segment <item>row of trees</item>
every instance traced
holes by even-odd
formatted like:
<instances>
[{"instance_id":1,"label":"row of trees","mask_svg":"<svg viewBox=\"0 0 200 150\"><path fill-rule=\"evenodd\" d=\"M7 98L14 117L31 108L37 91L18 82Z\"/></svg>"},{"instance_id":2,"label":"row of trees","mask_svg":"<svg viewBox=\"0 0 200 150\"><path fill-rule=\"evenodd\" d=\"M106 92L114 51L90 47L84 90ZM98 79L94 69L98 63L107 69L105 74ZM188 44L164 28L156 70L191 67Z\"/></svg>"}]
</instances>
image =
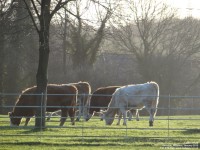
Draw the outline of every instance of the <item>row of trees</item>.
<instances>
[{"instance_id":1,"label":"row of trees","mask_svg":"<svg viewBox=\"0 0 200 150\"><path fill-rule=\"evenodd\" d=\"M65 17L68 11L74 18L75 16L75 21L71 20L67 17L64 18L65 25L65 34L66 32L66 28L69 28L66 24L67 22L71 24L72 30L74 34L70 39L71 39L72 44L68 43L70 47L74 52L74 58L76 61L83 60L75 64L80 68L84 68L81 66L86 66L86 59L85 51L90 51L90 53L94 53L89 58L87 54L87 56L90 60L94 62L91 58L96 55L94 51L98 51L99 46L103 37L103 31L105 27L105 23L106 23L110 16L110 8L104 5L97 1L88 1L86 6L88 7L92 4L98 7L98 11L101 5L101 12L104 8L106 11L105 16L101 21L100 27L96 31L93 38L91 38L87 41L83 41L85 36L82 31L83 23L80 12L81 1L67 0L52 1L50 0L34 1L29 1L25 0L21 1L17 0L13 0L10 6L12 7L16 4L17 8L10 17L12 17L15 19L19 19L17 14L19 13L22 18L22 14L21 12L25 10L29 17L28 18L32 21L33 27L38 35L39 43L39 60L37 72L36 77L37 90L38 96L38 107L41 102L43 106L46 104L46 96L43 97L40 95L43 93L46 95L46 89L48 81L48 75L47 73L50 49L49 48L49 43L50 35L49 37L50 29L50 24L53 17L57 14L59 10L64 9L65 11ZM45 126L44 118L40 123L40 118L36 117L36 126ZM36 116L44 116L46 111L43 108L41 113L38 108ZM63 48L66 48L66 44L67 42L66 37L66 33L63 40ZM2 11L6 11L4 6L9 2L6 3L2 3ZM74 2L70 5L70 9L65 8L66 5L71 2ZM20 45L16 45L17 48L20 48ZM19 67L15 69L19 72ZM61 11L60 16L64 15ZM11 9L12 12L15 9ZM74 24L76 27L78 28L74 28ZM17 34L18 37L21 34ZM17 51L19 53L21 49ZM72 10L75 9L75 12ZM65 58L62 59L65 60ZM110 3L105 3L108 4Z\"/></svg>"},{"instance_id":2,"label":"row of trees","mask_svg":"<svg viewBox=\"0 0 200 150\"><path fill-rule=\"evenodd\" d=\"M63 83L75 82L81 80L85 80L89 81L94 89L100 86L115 85L122 85L130 83L139 83L153 80L159 83L162 95L167 94L197 94L200 76L198 68L198 63L200 47L200 24L199 20L193 18L177 19L175 11L171 9L165 4L159 3L155 0L141 0L136 3L133 1L98 1L90 0L84 1L78 0L52 1L48 0L42 1L37 1L15 0L10 4L6 1L0 3L0 67L0 91L3 93L18 93L23 89L37 83L39 93L46 93L46 83ZM15 100L8 97L1 97L1 105L14 104ZM165 102L161 101L160 106L166 106ZM114 57L110 53L115 53L118 57ZM50 71L47 75L47 67ZM35 77L37 71L37 79Z\"/></svg>"},{"instance_id":3,"label":"row of trees","mask_svg":"<svg viewBox=\"0 0 200 150\"><path fill-rule=\"evenodd\" d=\"M182 80L179 82L184 82L185 86L175 81L181 77L185 78L183 73L189 64L197 62L199 58L200 46L200 32L199 27L200 23L199 20L193 18L177 19L175 15L175 11L172 11L167 5L151 0L150 3L146 1L141 1L138 3L132 3L132 0L129 4L131 10L130 15L133 19L118 26L111 29L112 33L112 40L116 45L120 45L122 49L128 51L133 54L137 62L138 67L137 69L142 77L144 81L153 80L159 82L163 90L162 94L185 94L194 83L197 84L196 82L199 78L199 72L194 72L198 74L193 74L193 77L189 79L191 81L187 81ZM185 87L185 91L177 91L180 85ZM139 8L143 9L140 13Z\"/></svg>"},{"instance_id":4,"label":"row of trees","mask_svg":"<svg viewBox=\"0 0 200 150\"><path fill-rule=\"evenodd\" d=\"M37 62L36 56L38 51L34 50L38 47L36 43L37 43L32 26L32 24L25 9L21 9L24 5L22 1L17 2L12 1L11 5L8 0L0 2L0 59L0 89L1 93L10 93L17 92L23 88L23 87L33 83L35 81L29 75L35 73L35 70ZM8 97L7 100L1 98L0 103L2 105L6 103L8 105L13 104L12 97ZM32 63L33 60L36 63ZM36 53L34 52L32 51L36 51Z\"/></svg>"}]
</instances>

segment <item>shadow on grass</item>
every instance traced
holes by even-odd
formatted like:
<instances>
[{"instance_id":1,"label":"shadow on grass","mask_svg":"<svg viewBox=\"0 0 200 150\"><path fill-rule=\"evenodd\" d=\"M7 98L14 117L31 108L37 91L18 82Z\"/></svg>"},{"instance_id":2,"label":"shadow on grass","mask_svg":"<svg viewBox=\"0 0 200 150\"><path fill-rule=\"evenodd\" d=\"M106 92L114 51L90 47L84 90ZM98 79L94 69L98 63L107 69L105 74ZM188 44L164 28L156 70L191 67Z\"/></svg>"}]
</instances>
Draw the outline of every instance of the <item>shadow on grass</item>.
<instances>
[{"instance_id":1,"label":"shadow on grass","mask_svg":"<svg viewBox=\"0 0 200 150\"><path fill-rule=\"evenodd\" d=\"M14 127L6 126L1 126L1 130L11 131L14 130L19 130L20 133L24 134L28 134L40 132L43 131L41 132L45 131L48 131L48 128L42 128L44 129L36 128L32 127L34 126L18 126Z\"/></svg>"},{"instance_id":2,"label":"shadow on grass","mask_svg":"<svg viewBox=\"0 0 200 150\"><path fill-rule=\"evenodd\" d=\"M15 141L9 142L9 141L1 143L1 146L8 146L6 145L15 146L33 146L37 147L41 146L48 147L58 147L56 148L63 147L91 147L92 149L96 147L96 146L107 147L113 147L114 149L117 148L125 146L131 146L135 145L141 147L147 146L150 147L154 147L160 145L162 145L168 143L178 143L183 142L179 139L175 138L170 139L166 137L158 138L151 137L153 138L147 137L99 137L101 138L84 137L70 138L70 137L58 139L54 140L55 141L50 140L51 142L48 140L52 138L50 137L48 138L41 138L41 141ZM38 130L33 130L35 129L26 132L38 132Z\"/></svg>"},{"instance_id":3,"label":"shadow on grass","mask_svg":"<svg viewBox=\"0 0 200 150\"><path fill-rule=\"evenodd\" d=\"M48 128L40 128L42 129L38 128L32 128L32 129L25 131L23 131L24 134L28 134L32 133L43 132L48 130Z\"/></svg>"},{"instance_id":4,"label":"shadow on grass","mask_svg":"<svg viewBox=\"0 0 200 150\"><path fill-rule=\"evenodd\" d=\"M167 141L170 142L176 142L181 140L179 139L174 139L176 138L171 139L165 138L164 137L158 138L142 137L123 137L125 138L121 138L107 139L108 138L103 139L95 139L96 142L98 140L98 142L107 142L105 141L114 142L119 142L130 143L147 142L145 143L149 142L162 143ZM93 142L95 140L93 139L85 139L83 140L89 143Z\"/></svg>"},{"instance_id":5,"label":"shadow on grass","mask_svg":"<svg viewBox=\"0 0 200 150\"><path fill-rule=\"evenodd\" d=\"M26 146L24 145L33 146L47 146L60 147L64 147L62 146L66 147L79 146L91 146L89 147L98 146L122 146L126 144L118 143L110 143L112 142L106 143L100 143L96 142L92 143L83 142L77 143L79 142L73 143L69 143L65 142L64 144L64 142L60 143L54 143L50 142L52 143L46 142L19 142L15 143L11 142L3 142L5 143L1 143L1 146L5 145L20 146Z\"/></svg>"},{"instance_id":6,"label":"shadow on grass","mask_svg":"<svg viewBox=\"0 0 200 150\"><path fill-rule=\"evenodd\" d=\"M184 131L183 130L183 134L200 134L200 129L188 129Z\"/></svg>"},{"instance_id":7,"label":"shadow on grass","mask_svg":"<svg viewBox=\"0 0 200 150\"><path fill-rule=\"evenodd\" d=\"M155 144L160 143L166 143L166 140L168 141L167 142L171 142L176 143L177 141L180 142L180 140L175 139L169 140L164 138L146 138L131 137L127 138L88 138L80 139L82 138L72 139L66 139L61 142L15 142L17 143L9 142L5 142L1 143L2 147L3 145L22 146L26 146L24 145L33 146L49 146L64 147L81 146L88 146L92 147L99 146L108 146L110 147L127 146L131 145L136 144L139 146L155 146Z\"/></svg>"}]
</instances>

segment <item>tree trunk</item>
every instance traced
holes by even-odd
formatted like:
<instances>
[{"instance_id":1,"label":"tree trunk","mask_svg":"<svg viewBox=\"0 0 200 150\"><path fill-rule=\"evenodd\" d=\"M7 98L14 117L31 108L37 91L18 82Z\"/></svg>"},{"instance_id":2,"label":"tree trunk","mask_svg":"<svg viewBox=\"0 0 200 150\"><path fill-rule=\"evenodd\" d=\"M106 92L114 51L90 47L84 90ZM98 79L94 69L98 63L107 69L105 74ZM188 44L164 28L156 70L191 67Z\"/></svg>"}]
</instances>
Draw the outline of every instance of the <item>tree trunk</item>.
<instances>
[{"instance_id":1,"label":"tree trunk","mask_svg":"<svg viewBox=\"0 0 200 150\"><path fill-rule=\"evenodd\" d=\"M39 46L39 61L37 73L36 77L37 83L37 107L36 112L35 127L38 128L42 129L45 128L45 114L46 110L47 92L47 87L48 77L47 73L49 56L49 29L51 17L50 16L50 0L43 0L41 6L40 26L39 37L39 41L40 45Z\"/></svg>"},{"instance_id":2,"label":"tree trunk","mask_svg":"<svg viewBox=\"0 0 200 150\"><path fill-rule=\"evenodd\" d=\"M5 64L4 60L5 56L4 55L4 39L3 30L3 26L4 25L0 24L0 34L1 32L0 41L0 59L1 57L0 61L0 112L2 115L3 111L3 102L4 104L3 100L3 96L1 94L2 93L4 92L3 85L4 79L4 75L3 77L4 73L4 62Z\"/></svg>"},{"instance_id":3,"label":"tree trunk","mask_svg":"<svg viewBox=\"0 0 200 150\"><path fill-rule=\"evenodd\" d=\"M47 91L47 84L48 80L47 71L48 66L49 52L49 48L48 44L45 43L48 42L48 39L44 40L43 37L42 33L41 31L41 35L39 39L40 40L39 57L39 62L38 69L36 77L37 83L37 107L36 114L35 127L38 128L45 128L45 121L46 103L47 99L46 101L47 95L46 97Z\"/></svg>"}]
</instances>

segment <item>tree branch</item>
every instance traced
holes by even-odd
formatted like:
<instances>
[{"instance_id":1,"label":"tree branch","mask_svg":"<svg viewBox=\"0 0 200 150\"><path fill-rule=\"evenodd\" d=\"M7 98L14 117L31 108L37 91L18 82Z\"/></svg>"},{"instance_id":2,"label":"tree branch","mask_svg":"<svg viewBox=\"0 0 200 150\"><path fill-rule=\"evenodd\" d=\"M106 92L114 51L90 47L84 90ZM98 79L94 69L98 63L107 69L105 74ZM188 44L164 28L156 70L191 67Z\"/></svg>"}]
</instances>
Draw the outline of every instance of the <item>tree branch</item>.
<instances>
[{"instance_id":1,"label":"tree branch","mask_svg":"<svg viewBox=\"0 0 200 150\"><path fill-rule=\"evenodd\" d=\"M36 14L38 18L40 17L39 13L35 4L33 0L31 0L31 2L35 11ZM40 3L39 3L40 5L42 4Z\"/></svg>"},{"instance_id":2,"label":"tree branch","mask_svg":"<svg viewBox=\"0 0 200 150\"><path fill-rule=\"evenodd\" d=\"M68 3L71 1L77 1L75 0L67 0L63 2L61 1L63 0L59 0L53 11L52 11L50 15L51 17L52 19L52 17L59 9L63 7Z\"/></svg>"},{"instance_id":3,"label":"tree branch","mask_svg":"<svg viewBox=\"0 0 200 150\"><path fill-rule=\"evenodd\" d=\"M27 0L23 0L26 6L28 12L30 16L32 21L35 28L38 33L40 32L38 28L32 13L29 6L26 1ZM35 5L34 3L33 0L31 0L31 1L33 5L34 7ZM36 10L35 9L37 16L38 14L37 15L38 12L35 6L34 10L35 8Z\"/></svg>"}]
</instances>

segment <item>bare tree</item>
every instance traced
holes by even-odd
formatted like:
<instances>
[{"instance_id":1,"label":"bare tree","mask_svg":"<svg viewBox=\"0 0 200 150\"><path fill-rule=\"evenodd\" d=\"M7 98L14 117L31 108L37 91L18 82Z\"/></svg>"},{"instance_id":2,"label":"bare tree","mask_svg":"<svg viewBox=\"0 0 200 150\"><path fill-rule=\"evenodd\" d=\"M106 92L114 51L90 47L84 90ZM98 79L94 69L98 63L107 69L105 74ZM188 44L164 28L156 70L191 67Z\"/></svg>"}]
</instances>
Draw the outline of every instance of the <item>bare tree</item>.
<instances>
[{"instance_id":1,"label":"bare tree","mask_svg":"<svg viewBox=\"0 0 200 150\"><path fill-rule=\"evenodd\" d=\"M78 70L78 78L84 80L85 80L88 75L88 69L93 65L96 60L96 59L100 46L105 35L105 30L107 21L109 20L114 10L113 10L117 5L118 4L113 4L112 5L111 0L107 1L98 1L88 0L87 2L83 2L79 0L78 0L73 7L70 8L74 10L74 12L75 16L68 18L67 17L68 24L69 30L70 28L69 34L72 36L66 38L66 43L69 47L68 46L68 51L71 55L72 57L73 67Z\"/></svg>"},{"instance_id":2,"label":"bare tree","mask_svg":"<svg viewBox=\"0 0 200 150\"><path fill-rule=\"evenodd\" d=\"M175 11L171 11L168 6L155 0L140 0L139 2L135 2L129 1L131 16L123 16L123 19L121 20L121 24L113 25L112 33L113 33L114 42L120 45L122 49L127 50L132 53L135 58L137 62L137 69L143 79L144 82L148 81L153 80L157 81L160 85L161 89L161 94L174 94L180 92L180 89L183 85L183 70L193 57L199 53L200 49L199 26L199 22L192 19L188 18L182 20L175 18ZM161 105L165 105L163 100ZM124 19L128 17L128 20Z\"/></svg>"},{"instance_id":3,"label":"bare tree","mask_svg":"<svg viewBox=\"0 0 200 150\"><path fill-rule=\"evenodd\" d=\"M125 18L127 18L123 16L124 22L120 27L119 26L120 30L119 32L118 28L114 28L113 32L115 41L130 52L133 53L137 60L138 64L138 69L140 73L143 77L143 80L155 80L155 78L151 71L156 70L152 68L155 67L151 62L158 53L158 49L159 45L162 41L162 35L168 30L168 26L172 21L173 16L174 18L174 14L169 12L168 8L165 4L158 3L157 4L155 0L144 1L146 0L141 0L137 3L135 2L129 1L130 11L131 13L128 22L126 22ZM132 21L131 19L132 16Z\"/></svg>"},{"instance_id":4,"label":"bare tree","mask_svg":"<svg viewBox=\"0 0 200 150\"><path fill-rule=\"evenodd\" d=\"M8 21L8 15L11 10L11 6L14 4L10 3L12 4L8 4L9 1L7 0L3 1L0 1L0 59L1 57L0 62L0 93L3 92L4 92L4 82L5 76L4 77L5 68L5 39L6 41L5 37L6 35L5 33L6 29L6 25ZM0 106L2 106L4 102L2 95L0 95ZM3 110L1 107L0 113L4 112L3 111Z\"/></svg>"},{"instance_id":5,"label":"bare tree","mask_svg":"<svg viewBox=\"0 0 200 150\"><path fill-rule=\"evenodd\" d=\"M27 10L28 9L29 13L39 37L39 61L37 73L36 77L37 83L37 94L39 94L37 102L39 102L37 106L41 106L41 108L38 108L37 111L36 116L35 127L44 128L45 126L45 115L46 97L47 90L48 74L47 74L49 55L50 50L49 47L49 35L50 23L55 13L68 3L71 1L75 1L73 0L57 0L59 1L43 0L40 1L36 0L31 0L31 5L28 5L28 1L27 0L23 0L26 5ZM42 96L43 93L45 96ZM43 109L42 110L42 111L39 110Z\"/></svg>"},{"instance_id":6,"label":"bare tree","mask_svg":"<svg viewBox=\"0 0 200 150\"><path fill-rule=\"evenodd\" d=\"M176 89L180 89L179 91L175 90L181 94L186 94L185 90L186 91L188 92L191 87L198 83L199 77L196 72L193 72L193 77L186 77L186 76L183 72L186 70L190 70L191 68L187 66L194 62L195 62L199 55L200 49L200 32L199 28L200 24L199 20L197 20L193 18L186 18L184 19L178 20L180 19L174 19L172 25L171 23L170 29L165 35L163 39L166 39L161 44L164 55L165 65L162 66L162 78L167 79L165 83L167 85L168 82L168 88L173 86L172 90ZM178 88L179 86L183 87L182 89ZM165 72L163 68L167 68L165 70ZM168 92L172 93L174 92L170 91ZM184 85L182 85L183 83L184 80Z\"/></svg>"}]
</instances>

